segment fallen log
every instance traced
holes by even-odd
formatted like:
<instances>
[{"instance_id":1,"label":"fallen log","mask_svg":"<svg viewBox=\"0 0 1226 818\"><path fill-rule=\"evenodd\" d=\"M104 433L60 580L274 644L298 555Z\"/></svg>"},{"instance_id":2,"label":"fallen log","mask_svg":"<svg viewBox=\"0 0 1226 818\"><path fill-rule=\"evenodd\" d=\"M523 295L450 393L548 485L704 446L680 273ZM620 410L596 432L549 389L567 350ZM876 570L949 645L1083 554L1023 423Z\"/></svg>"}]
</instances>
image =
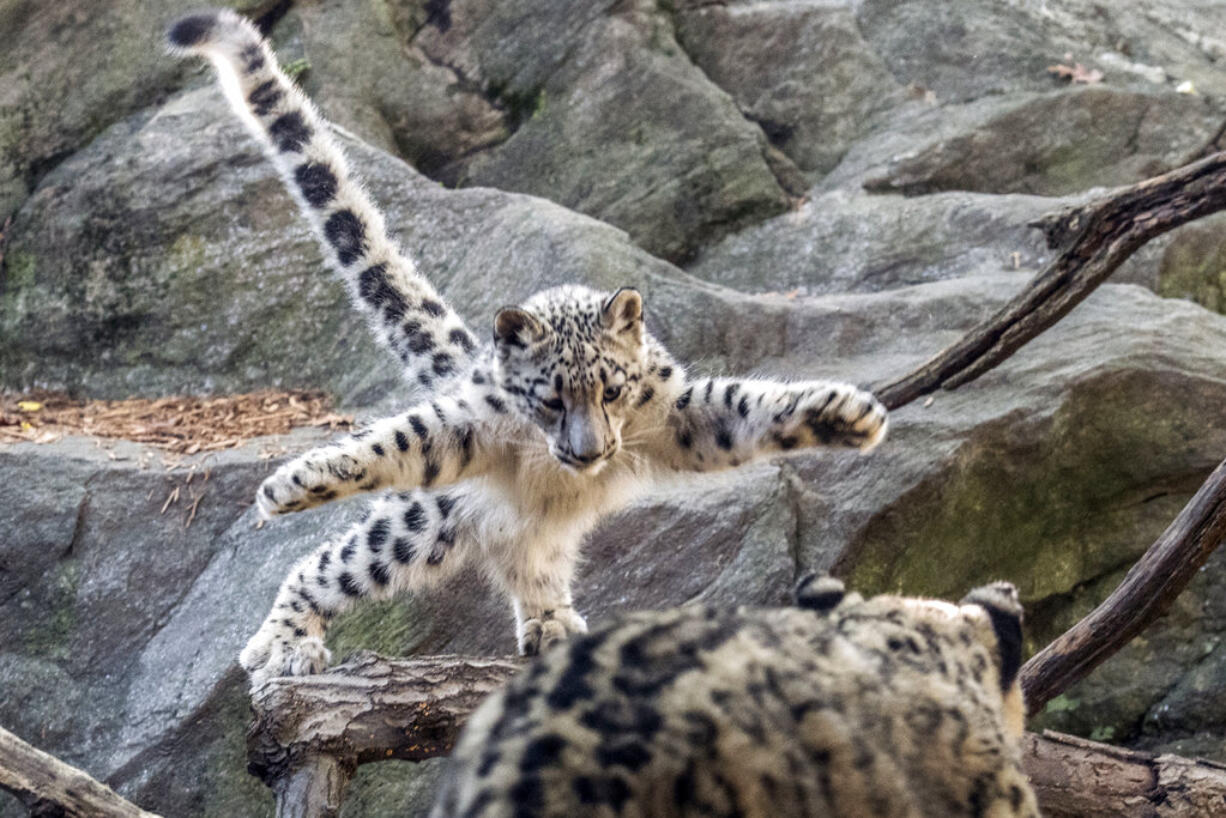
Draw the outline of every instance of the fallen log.
<instances>
[{"instance_id":1,"label":"fallen log","mask_svg":"<svg viewBox=\"0 0 1226 818\"><path fill-rule=\"evenodd\" d=\"M255 723L248 735L249 767L277 794L278 816L335 816L349 778L358 764L389 758L421 760L449 753L468 714L491 692L502 685L523 665L517 660L443 656L391 661L368 653L317 676L273 679L254 694ZM1056 733L1026 734L1023 747L1025 764L1045 816L1161 816L1165 818L1189 818L1226 813L1226 764L1127 750Z\"/></svg>"},{"instance_id":2,"label":"fallen log","mask_svg":"<svg viewBox=\"0 0 1226 818\"><path fill-rule=\"evenodd\" d=\"M1166 754L1161 755L1124 749L1046 730L1042 735L1026 733L1023 745L1025 767L1037 794L1043 815L1047 818L1116 818L1121 815L1139 818L1186 818L1226 814L1226 764Z\"/></svg>"},{"instance_id":3,"label":"fallen log","mask_svg":"<svg viewBox=\"0 0 1226 818\"><path fill-rule=\"evenodd\" d=\"M12 793L25 804L34 818L152 818L159 818L155 814L144 811L83 771L67 764L25 742L7 730L0 728L0 788Z\"/></svg>"},{"instance_id":4,"label":"fallen log","mask_svg":"<svg viewBox=\"0 0 1226 818\"><path fill-rule=\"evenodd\" d=\"M365 652L346 663L317 676L274 678L253 694L254 721L247 734L248 769L274 791L278 818L308 818L337 815L349 781L358 764L387 759L419 761L449 753L464 720L487 695L502 686L523 663L513 659L445 656L389 660Z\"/></svg>"}]
</instances>

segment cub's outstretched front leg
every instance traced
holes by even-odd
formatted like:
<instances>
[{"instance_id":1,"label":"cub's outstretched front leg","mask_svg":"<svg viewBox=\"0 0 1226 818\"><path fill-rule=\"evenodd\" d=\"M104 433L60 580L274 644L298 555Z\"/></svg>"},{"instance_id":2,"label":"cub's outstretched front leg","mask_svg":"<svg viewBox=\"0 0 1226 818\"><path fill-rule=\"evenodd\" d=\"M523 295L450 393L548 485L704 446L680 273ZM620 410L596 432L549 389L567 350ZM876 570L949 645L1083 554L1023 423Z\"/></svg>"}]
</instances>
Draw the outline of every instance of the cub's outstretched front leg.
<instances>
[{"instance_id":1,"label":"cub's outstretched front leg","mask_svg":"<svg viewBox=\"0 0 1226 818\"><path fill-rule=\"evenodd\" d=\"M325 670L331 658L323 642L328 621L362 599L386 599L406 589L417 590L434 585L454 573L466 560L472 542L457 530L457 521L469 499L459 487L435 492L417 491L382 496L372 504L367 518L339 538L320 547L295 565L282 585L270 613L240 655L240 663L250 675L253 690L275 676L312 674Z\"/></svg>"},{"instance_id":2,"label":"cub's outstretched front leg","mask_svg":"<svg viewBox=\"0 0 1226 818\"><path fill-rule=\"evenodd\" d=\"M497 416L463 399L442 396L396 417L384 419L341 442L309 452L285 464L264 481L257 493L258 508L266 516L298 511L353 494L387 488L402 489L443 486L483 473L491 461L491 440L496 439Z\"/></svg>"},{"instance_id":3,"label":"cub's outstretched front leg","mask_svg":"<svg viewBox=\"0 0 1226 818\"><path fill-rule=\"evenodd\" d=\"M669 413L664 437L655 455L668 468L685 471L708 471L734 467L766 455L817 446L841 446L870 450L884 438L888 423L887 410L871 393L845 383L813 381L786 384L762 380L714 378L697 380L687 385Z\"/></svg>"}]
</instances>

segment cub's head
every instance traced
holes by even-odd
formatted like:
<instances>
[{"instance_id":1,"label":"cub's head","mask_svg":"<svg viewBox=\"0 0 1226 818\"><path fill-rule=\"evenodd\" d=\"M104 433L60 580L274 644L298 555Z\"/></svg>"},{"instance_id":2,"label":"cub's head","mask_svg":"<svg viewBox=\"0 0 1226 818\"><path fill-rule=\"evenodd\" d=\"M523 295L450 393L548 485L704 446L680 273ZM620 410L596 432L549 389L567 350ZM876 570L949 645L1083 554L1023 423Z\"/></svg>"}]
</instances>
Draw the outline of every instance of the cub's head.
<instances>
[{"instance_id":1,"label":"cub's head","mask_svg":"<svg viewBox=\"0 0 1226 818\"><path fill-rule=\"evenodd\" d=\"M500 383L515 403L515 408L539 427L547 439L550 453L567 469L595 475L622 446L622 428L637 405L643 391L644 339L641 295L628 287L608 295L577 286L566 286L541 292L521 306L500 309L494 319L494 341L498 357Z\"/></svg>"}]
</instances>

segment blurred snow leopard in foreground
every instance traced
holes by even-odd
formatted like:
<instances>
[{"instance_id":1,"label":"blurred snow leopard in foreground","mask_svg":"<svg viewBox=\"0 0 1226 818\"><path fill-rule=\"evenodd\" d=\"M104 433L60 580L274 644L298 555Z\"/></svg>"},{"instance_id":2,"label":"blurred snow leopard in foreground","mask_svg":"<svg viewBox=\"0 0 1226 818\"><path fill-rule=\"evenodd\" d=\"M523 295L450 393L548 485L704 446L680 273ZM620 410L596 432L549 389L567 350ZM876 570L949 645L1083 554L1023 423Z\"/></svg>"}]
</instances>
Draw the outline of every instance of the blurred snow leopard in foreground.
<instances>
[{"instance_id":1,"label":"blurred snow leopard in foreground","mask_svg":"<svg viewBox=\"0 0 1226 818\"><path fill-rule=\"evenodd\" d=\"M433 818L596 818L706 818L719 815L746 818L1038 818L1038 804L1022 766L1023 699L1018 677L1022 654L1022 609L1013 585L999 582L972 590L960 603L885 595L867 599L845 592L838 580L811 577L799 584L795 608L734 610L699 606L620 617L538 659L475 711L454 750L434 807Z\"/></svg>"},{"instance_id":2,"label":"blurred snow leopard in foreground","mask_svg":"<svg viewBox=\"0 0 1226 818\"><path fill-rule=\"evenodd\" d=\"M240 656L256 687L271 676L319 673L331 660L322 640L327 622L361 598L379 598L436 584L467 562L474 562L512 601L520 653L535 654L545 645L587 629L573 605L571 586L581 540L602 516L625 505L656 479L673 473L731 468L766 455L824 445L872 449L886 435L887 411L872 395L845 383L815 381L790 383L731 378L692 378L644 328L642 298L633 288L606 294L575 285L550 289L495 314L490 345L482 345L389 238L382 215L351 175L326 122L280 69L271 49L251 23L228 9L181 18L167 33L172 54L207 56L237 114L259 139L318 236L326 256L385 345L402 360L408 378L428 390L432 398L395 417L381 420L346 440L310 452L280 467L259 489L256 502L266 516L298 511L356 493L382 491L362 523L297 563L282 586L270 614Z\"/></svg>"}]
</instances>

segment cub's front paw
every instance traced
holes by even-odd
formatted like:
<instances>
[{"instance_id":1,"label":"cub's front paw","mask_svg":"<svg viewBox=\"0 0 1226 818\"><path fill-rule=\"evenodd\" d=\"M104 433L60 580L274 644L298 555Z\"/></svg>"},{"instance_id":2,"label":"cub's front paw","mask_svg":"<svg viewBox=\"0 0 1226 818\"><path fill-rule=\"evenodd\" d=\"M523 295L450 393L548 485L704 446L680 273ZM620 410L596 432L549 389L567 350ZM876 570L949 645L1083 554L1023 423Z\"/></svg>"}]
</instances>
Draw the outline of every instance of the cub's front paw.
<instances>
[{"instance_id":1,"label":"cub's front paw","mask_svg":"<svg viewBox=\"0 0 1226 818\"><path fill-rule=\"evenodd\" d=\"M320 637L295 638L291 635L263 628L248 643L240 655L239 661L250 677L253 692L269 680L277 677L310 675L324 671L331 662L331 655Z\"/></svg>"},{"instance_id":2,"label":"cub's front paw","mask_svg":"<svg viewBox=\"0 0 1226 818\"><path fill-rule=\"evenodd\" d=\"M888 411L871 393L846 384L836 384L825 390L821 390L808 401L809 405L799 413L803 424L820 444L854 447L866 452L876 447L885 437L888 426Z\"/></svg>"},{"instance_id":3,"label":"cub's front paw","mask_svg":"<svg viewBox=\"0 0 1226 818\"><path fill-rule=\"evenodd\" d=\"M297 460L282 467L262 482L256 497L257 505L262 517L267 518L316 506L337 496L325 486L319 484L319 477L315 470Z\"/></svg>"},{"instance_id":4,"label":"cub's front paw","mask_svg":"<svg viewBox=\"0 0 1226 818\"><path fill-rule=\"evenodd\" d=\"M571 633L587 633L586 621L570 607L553 610L546 610L538 616L524 620L519 629L518 639L520 655L536 656L554 643L565 641Z\"/></svg>"}]
</instances>

